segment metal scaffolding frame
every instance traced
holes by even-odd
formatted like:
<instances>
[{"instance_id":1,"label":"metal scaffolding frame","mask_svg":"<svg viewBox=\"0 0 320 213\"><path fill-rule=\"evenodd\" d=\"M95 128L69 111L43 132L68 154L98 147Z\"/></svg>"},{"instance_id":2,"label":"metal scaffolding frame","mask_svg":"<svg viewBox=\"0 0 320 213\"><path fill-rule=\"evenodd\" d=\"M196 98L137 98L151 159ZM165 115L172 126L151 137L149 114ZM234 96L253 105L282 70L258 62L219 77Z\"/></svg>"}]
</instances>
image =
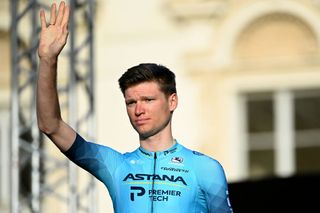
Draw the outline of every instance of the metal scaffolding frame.
<instances>
[{"instance_id":1,"label":"metal scaffolding frame","mask_svg":"<svg viewBox=\"0 0 320 213\"><path fill-rule=\"evenodd\" d=\"M43 212L43 201L48 197L53 197L59 202L65 203L70 212L96 212L95 205L91 205L96 201L96 189L95 182L91 176L85 177L85 184L77 184L80 178L78 168L65 158L57 160L48 149L48 143L43 143L47 140L39 131L37 126L36 115L35 97L38 61L37 51L40 28L39 21L39 9L44 8L48 11L50 6L45 4L46 0L31 0L27 1L11 0L11 64L12 68L11 81L11 152L10 204L12 213L23 212ZM93 37L95 0L69 0L71 12L70 16L68 44L60 57L69 66L65 73L68 73L63 84L58 86L62 112L67 114L69 125L93 142L95 138L94 63L94 54ZM51 176L56 170L64 171L62 176L50 182ZM67 194L56 190L61 187L66 188Z\"/></svg>"}]
</instances>

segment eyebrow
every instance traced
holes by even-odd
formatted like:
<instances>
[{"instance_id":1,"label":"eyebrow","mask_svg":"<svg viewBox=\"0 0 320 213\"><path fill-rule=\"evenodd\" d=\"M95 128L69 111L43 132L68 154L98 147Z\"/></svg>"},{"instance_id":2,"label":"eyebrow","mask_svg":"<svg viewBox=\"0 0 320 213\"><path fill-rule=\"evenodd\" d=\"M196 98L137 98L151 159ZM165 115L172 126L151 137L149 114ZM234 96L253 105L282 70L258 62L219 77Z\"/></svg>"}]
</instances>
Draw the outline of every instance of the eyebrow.
<instances>
[{"instance_id":1,"label":"eyebrow","mask_svg":"<svg viewBox=\"0 0 320 213\"><path fill-rule=\"evenodd\" d=\"M148 96L142 96L138 98L140 99L130 98L125 98L125 101L128 102L139 100L154 99L157 97L154 95L150 95Z\"/></svg>"}]
</instances>

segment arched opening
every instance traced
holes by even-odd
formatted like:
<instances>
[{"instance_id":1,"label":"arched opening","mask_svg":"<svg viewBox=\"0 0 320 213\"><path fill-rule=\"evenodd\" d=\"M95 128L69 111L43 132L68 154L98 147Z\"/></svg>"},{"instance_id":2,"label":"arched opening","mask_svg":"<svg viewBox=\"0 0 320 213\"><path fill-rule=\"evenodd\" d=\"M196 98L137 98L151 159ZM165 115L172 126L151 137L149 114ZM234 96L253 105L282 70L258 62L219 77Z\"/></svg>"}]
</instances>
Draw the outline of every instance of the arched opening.
<instances>
[{"instance_id":1,"label":"arched opening","mask_svg":"<svg viewBox=\"0 0 320 213\"><path fill-rule=\"evenodd\" d=\"M293 15L277 12L275 13L267 14L252 21L247 27L242 30L237 39L234 48L233 57L236 61L245 62L283 62L289 63L294 62L302 62L311 58L318 52L318 45L315 33L313 31L304 21Z\"/></svg>"}]
</instances>

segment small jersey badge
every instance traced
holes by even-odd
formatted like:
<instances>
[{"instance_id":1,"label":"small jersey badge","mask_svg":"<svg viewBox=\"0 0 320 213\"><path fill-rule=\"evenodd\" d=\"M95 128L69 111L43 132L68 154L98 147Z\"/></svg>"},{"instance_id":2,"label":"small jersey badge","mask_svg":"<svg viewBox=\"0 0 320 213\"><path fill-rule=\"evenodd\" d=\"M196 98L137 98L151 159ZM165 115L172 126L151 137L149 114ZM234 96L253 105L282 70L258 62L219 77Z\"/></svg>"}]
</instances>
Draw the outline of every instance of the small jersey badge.
<instances>
[{"instance_id":1,"label":"small jersey badge","mask_svg":"<svg viewBox=\"0 0 320 213\"><path fill-rule=\"evenodd\" d=\"M179 157L173 157L171 160L172 163L176 163L180 164L183 163L183 158Z\"/></svg>"}]
</instances>

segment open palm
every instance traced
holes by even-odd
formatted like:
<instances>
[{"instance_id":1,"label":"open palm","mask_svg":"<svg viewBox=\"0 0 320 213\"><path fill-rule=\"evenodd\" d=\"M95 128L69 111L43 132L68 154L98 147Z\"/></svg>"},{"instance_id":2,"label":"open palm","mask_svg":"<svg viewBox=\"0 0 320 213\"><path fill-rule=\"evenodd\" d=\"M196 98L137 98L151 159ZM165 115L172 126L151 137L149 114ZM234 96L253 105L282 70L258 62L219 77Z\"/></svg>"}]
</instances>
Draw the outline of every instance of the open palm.
<instances>
[{"instance_id":1,"label":"open palm","mask_svg":"<svg viewBox=\"0 0 320 213\"><path fill-rule=\"evenodd\" d=\"M59 6L58 14L56 10L56 6L55 2L51 7L50 20L48 27L46 21L45 13L42 9L40 12L41 27L40 40L38 52L40 58L50 58L57 57L65 45L67 40L68 34L68 23L70 10L68 6L65 5L65 2L62 1Z\"/></svg>"}]
</instances>

